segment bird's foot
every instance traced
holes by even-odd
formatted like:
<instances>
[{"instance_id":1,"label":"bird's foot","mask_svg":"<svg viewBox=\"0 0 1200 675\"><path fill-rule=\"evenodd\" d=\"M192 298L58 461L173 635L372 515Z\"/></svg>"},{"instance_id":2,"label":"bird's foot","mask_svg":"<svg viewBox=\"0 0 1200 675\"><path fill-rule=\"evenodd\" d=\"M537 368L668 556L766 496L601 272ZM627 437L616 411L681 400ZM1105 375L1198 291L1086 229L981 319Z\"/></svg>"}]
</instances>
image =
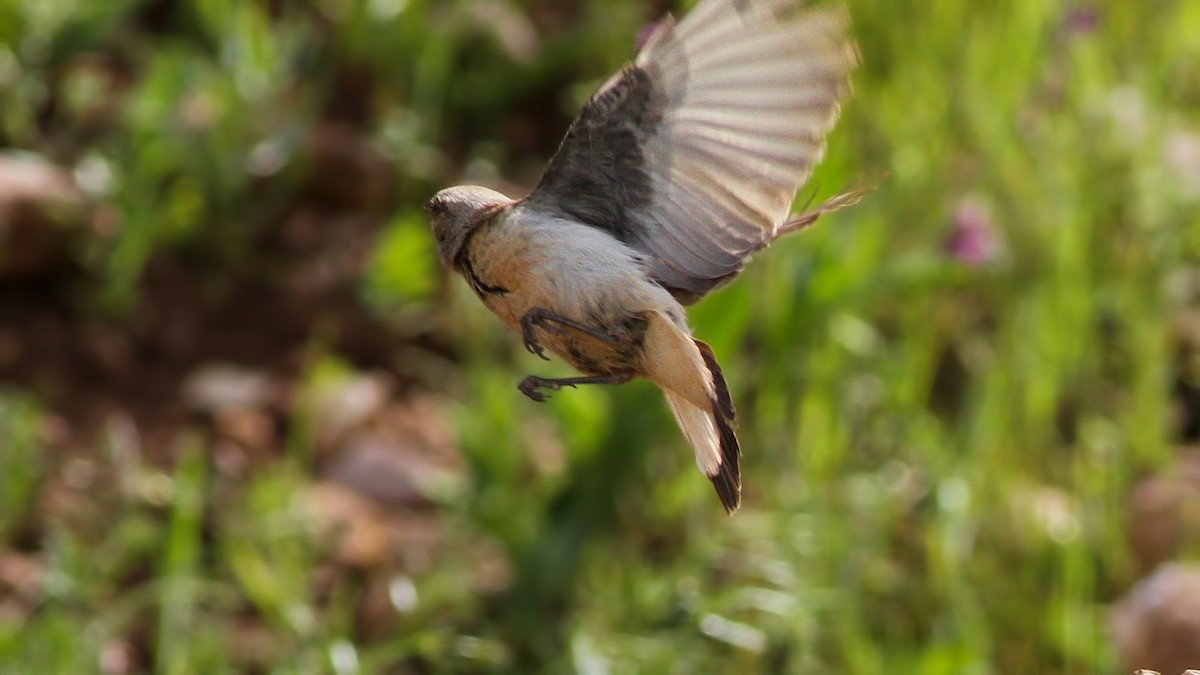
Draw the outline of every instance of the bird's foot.
<instances>
[{"instance_id":1,"label":"bird's foot","mask_svg":"<svg viewBox=\"0 0 1200 675\"><path fill-rule=\"evenodd\" d=\"M538 389L557 391L564 387L570 387L574 388L578 385L591 384L616 385L628 382L633 376L629 373L622 372L611 374L559 379L545 378L533 375L528 376L518 384L518 388L525 396L537 402L543 402L550 397Z\"/></svg>"},{"instance_id":2,"label":"bird's foot","mask_svg":"<svg viewBox=\"0 0 1200 675\"><path fill-rule=\"evenodd\" d=\"M525 396L536 402L544 402L550 397L538 389L546 389L550 391L558 391L564 386L576 387L574 383L569 381L549 379L536 376L530 375L519 383L518 388Z\"/></svg>"},{"instance_id":3,"label":"bird's foot","mask_svg":"<svg viewBox=\"0 0 1200 675\"><path fill-rule=\"evenodd\" d=\"M536 355L544 360L549 360L535 334L535 328L540 328L552 334L561 335L565 333L563 329L551 323L554 315L541 308L533 308L524 314L520 321L524 347L532 354Z\"/></svg>"}]
</instances>

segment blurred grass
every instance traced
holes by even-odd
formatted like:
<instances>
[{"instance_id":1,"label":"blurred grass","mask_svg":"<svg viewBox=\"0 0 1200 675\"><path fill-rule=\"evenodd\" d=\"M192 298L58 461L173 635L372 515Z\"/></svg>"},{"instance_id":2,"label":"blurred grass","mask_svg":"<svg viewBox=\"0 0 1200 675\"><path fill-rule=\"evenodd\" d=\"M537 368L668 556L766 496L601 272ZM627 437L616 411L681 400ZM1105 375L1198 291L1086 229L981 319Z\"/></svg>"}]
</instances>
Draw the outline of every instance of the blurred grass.
<instances>
[{"instance_id":1,"label":"blurred grass","mask_svg":"<svg viewBox=\"0 0 1200 675\"><path fill-rule=\"evenodd\" d=\"M565 123L596 84L628 56L640 26L655 14L634 2L495 3L352 0L296 4L204 0L180 3L156 33L139 2L0 1L0 143L53 156L120 217L118 231L88 241L78 255L103 288L107 312L130 305L145 262L162 247L196 251L215 271L253 263L250 244L304 178L306 130L323 114L364 118L397 174L397 207L361 289L379 311L432 317L463 357L449 384L469 480L440 504L458 555L412 579L419 602L384 635L364 640L352 607L363 587L344 577L317 590L326 559L302 502L314 461L301 433L285 455L237 486L216 482L197 438L179 440L173 469L143 460L137 439L112 428L98 448L119 477L102 510L41 523L50 458L38 451L41 408L29 392L0 398L0 548L35 552L47 565L40 596L0 607L0 672L109 672L123 640L150 632L154 672L258 672L917 673L1117 672L1105 608L1133 579L1123 531L1127 493L1138 476L1168 460L1174 448L1172 318L1198 301L1200 168L1171 158L1200 131L1200 5L1196 3L851 3L865 64L814 184L823 196L861 176L891 175L863 204L763 253L738 283L694 308L692 323L722 359L739 407L745 456L746 508L726 520L654 391L644 384L565 392L541 408L517 395L512 384L534 366L461 284L438 271L418 207L436 187L462 179L529 183L552 146L526 139L519 124ZM982 210L995 253L978 266L956 258L946 247L966 203ZM513 576L505 591L480 595L470 581L474 536L498 541ZM549 442L564 453L562 468L537 469L530 449ZM370 72L371 86L341 93L332 84L346 68ZM108 71L80 66L78 58L101 51L117 65ZM263 635L246 630L249 615L264 619ZM70 94L47 110L52 89Z\"/></svg>"}]
</instances>

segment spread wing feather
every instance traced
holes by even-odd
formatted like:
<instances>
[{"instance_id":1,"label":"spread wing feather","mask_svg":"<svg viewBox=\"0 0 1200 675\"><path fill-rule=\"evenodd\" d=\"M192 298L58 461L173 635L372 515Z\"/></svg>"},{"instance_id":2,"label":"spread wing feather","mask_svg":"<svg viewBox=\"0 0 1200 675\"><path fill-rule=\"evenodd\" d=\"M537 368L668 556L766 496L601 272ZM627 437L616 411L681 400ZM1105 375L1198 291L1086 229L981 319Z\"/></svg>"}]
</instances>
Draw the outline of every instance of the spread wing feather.
<instances>
[{"instance_id":1,"label":"spread wing feather","mask_svg":"<svg viewBox=\"0 0 1200 675\"><path fill-rule=\"evenodd\" d=\"M824 154L825 137L836 121L840 101L849 93L849 73L857 62L847 14L841 5L806 7L803 0L705 0L676 25L669 18L659 25L633 63L608 81L586 105L525 205L600 227L644 253L654 278L692 301L736 274L752 253L771 241L788 218L795 194Z\"/></svg>"}]
</instances>

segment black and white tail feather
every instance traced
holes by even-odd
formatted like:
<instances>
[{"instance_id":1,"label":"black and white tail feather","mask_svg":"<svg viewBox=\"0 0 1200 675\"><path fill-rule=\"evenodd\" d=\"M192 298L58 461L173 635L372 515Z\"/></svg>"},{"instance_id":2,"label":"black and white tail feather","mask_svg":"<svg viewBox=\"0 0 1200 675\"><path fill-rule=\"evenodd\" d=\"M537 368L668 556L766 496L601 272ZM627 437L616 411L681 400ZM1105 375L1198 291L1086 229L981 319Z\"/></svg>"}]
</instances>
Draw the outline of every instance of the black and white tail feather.
<instances>
[{"instance_id":1,"label":"black and white tail feather","mask_svg":"<svg viewBox=\"0 0 1200 675\"><path fill-rule=\"evenodd\" d=\"M726 511L731 514L739 508L741 487L740 472L740 447L734 428L736 414L728 388L719 365L710 346L702 341L693 339L703 358L712 380L714 393L711 414L717 430L721 459L716 474L705 472L713 484Z\"/></svg>"}]
</instances>

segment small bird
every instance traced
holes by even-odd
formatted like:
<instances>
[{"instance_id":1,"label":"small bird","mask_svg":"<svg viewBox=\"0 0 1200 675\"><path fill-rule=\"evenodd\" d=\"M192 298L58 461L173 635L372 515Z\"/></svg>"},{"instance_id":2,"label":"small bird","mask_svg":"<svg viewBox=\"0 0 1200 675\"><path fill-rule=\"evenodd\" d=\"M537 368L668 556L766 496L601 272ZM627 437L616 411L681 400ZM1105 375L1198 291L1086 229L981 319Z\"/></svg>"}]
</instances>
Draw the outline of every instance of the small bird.
<instances>
[{"instance_id":1,"label":"small bird","mask_svg":"<svg viewBox=\"0 0 1200 675\"><path fill-rule=\"evenodd\" d=\"M699 469L711 480L726 511L731 514L741 505L740 448L734 429L735 411L727 385L711 347L691 335L684 308L736 277L752 254L784 235L804 228L826 213L857 202L864 191L848 191L798 215L790 211L797 192L824 154L826 139L850 90L850 72L859 62L847 12L840 4L806 7L804 0L703 0L677 24L669 15L652 29L632 62L611 78L587 102L533 191L519 201L481 186L456 186L439 191L426 205L441 262L464 277L481 301L509 326L521 333L526 350L546 360L549 349L584 374L579 377L552 379L529 375L517 386L530 400L545 401L547 392L584 384L621 384L642 376L660 387L684 436L693 448Z\"/></svg>"}]
</instances>

